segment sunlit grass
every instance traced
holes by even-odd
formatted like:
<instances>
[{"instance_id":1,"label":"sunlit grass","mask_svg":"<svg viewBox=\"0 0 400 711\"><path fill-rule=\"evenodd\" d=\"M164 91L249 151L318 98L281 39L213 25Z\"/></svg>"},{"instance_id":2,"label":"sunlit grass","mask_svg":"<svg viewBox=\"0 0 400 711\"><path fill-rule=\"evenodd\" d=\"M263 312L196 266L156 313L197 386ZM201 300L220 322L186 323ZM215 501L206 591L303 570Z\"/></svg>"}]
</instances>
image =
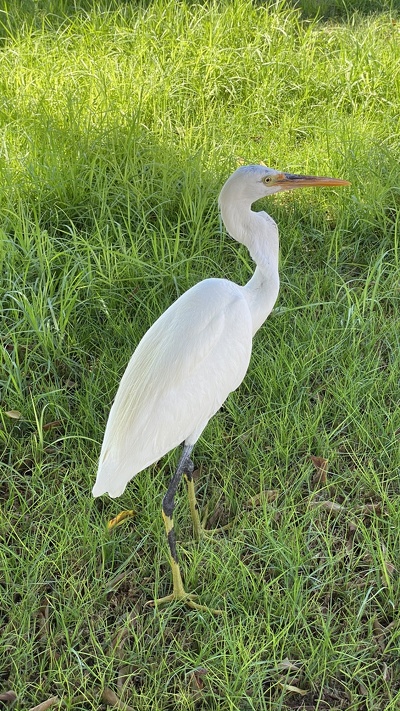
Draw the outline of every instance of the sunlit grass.
<instances>
[{"instance_id":1,"label":"sunlit grass","mask_svg":"<svg viewBox=\"0 0 400 711\"><path fill-rule=\"evenodd\" d=\"M21 2L3 10L0 134L1 278L1 518L0 567L1 600L0 691L15 691L18 709L27 709L57 694L67 709L97 709L112 701L111 691L134 709L213 709L220 711L306 708L396 711L399 701L399 431L399 158L400 34L394 4L385 6L387 14L369 15L374 3L354 3L329 22L313 20L313 3L302 3L303 14L286 4L254 6L244 0L216 4L126 3ZM246 252L221 232L216 201L218 190L239 160L260 161L285 170L339 176L353 181L350 190L302 191L270 200L265 207L279 223L281 235L281 293L275 310L255 340L253 357L247 378L210 423L195 450L200 505L207 508L210 525L232 523L229 529L196 545L192 537L184 488L177 496L176 526L186 587L199 593L203 603L226 610L221 620L176 606L154 612L144 602L170 591L170 574L160 508L176 453L139 475L118 502L90 498L101 440L112 399L129 356L147 328L177 296L202 278L222 275L244 284L254 268ZM122 507L135 509L135 518L109 535L105 523ZM326 477L319 480L310 454L328 460Z\"/></svg>"}]
</instances>

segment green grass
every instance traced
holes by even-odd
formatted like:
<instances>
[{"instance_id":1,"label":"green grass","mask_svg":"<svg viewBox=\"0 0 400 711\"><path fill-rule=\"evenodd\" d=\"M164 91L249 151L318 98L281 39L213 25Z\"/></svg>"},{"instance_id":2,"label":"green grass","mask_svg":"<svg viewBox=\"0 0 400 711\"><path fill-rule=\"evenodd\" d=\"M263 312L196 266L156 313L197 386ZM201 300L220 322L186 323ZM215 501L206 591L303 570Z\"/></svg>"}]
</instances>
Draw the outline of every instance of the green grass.
<instances>
[{"instance_id":1,"label":"green grass","mask_svg":"<svg viewBox=\"0 0 400 711\"><path fill-rule=\"evenodd\" d=\"M146 710L350 709L354 711L396 711L400 701L399 571L400 567L399 341L400 27L395 3L387 4L383 15L373 3L352 3L334 20L311 20L312 3L302 3L303 15L289 4L213 3L115 3L27 2L3 3L0 88L1 330L1 387L0 692L14 691L20 711L58 695L64 709L104 709L111 692L133 709ZM254 268L246 251L221 234L216 201L219 189L239 158L297 172L333 175L351 180L351 189L299 192L269 200L266 207L280 225L282 287L275 311L256 337L248 377L210 423L195 450L200 504L209 503L210 522L233 522L228 532L196 545L192 537L184 490L178 493L176 520L180 554L187 590L196 590L204 603L227 610L220 619L176 606L154 612L144 602L170 591L170 571L159 508L177 453L139 475L119 501L93 500L90 493L107 415L123 369L143 333L174 298L202 278L222 275L244 284ZM135 518L109 535L105 523L123 507L136 509ZM327 478L317 482L310 454L329 460Z\"/></svg>"}]
</instances>

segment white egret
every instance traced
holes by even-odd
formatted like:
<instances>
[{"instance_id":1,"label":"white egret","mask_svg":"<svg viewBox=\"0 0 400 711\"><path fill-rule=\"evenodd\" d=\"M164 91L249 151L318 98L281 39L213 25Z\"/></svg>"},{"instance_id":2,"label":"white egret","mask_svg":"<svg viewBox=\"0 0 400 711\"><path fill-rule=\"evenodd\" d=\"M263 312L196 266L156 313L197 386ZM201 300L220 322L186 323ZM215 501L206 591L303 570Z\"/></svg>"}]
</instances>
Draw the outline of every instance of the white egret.
<instances>
[{"instance_id":1,"label":"white egret","mask_svg":"<svg viewBox=\"0 0 400 711\"><path fill-rule=\"evenodd\" d=\"M177 468L162 502L162 513L168 540L173 581L172 594L155 602L162 603L174 600L184 600L190 607L202 609L184 589L177 554L173 522L174 498L182 476L187 480L190 507L196 538L201 529L192 476L193 466L190 457L193 447L210 419L219 409L229 394L239 386L245 376L250 360L253 337L270 313L278 296L279 286L278 259L279 241L277 224L265 211L255 212L250 208L255 201L278 192L301 187L350 185L347 181L333 178L288 174L259 164L239 167L224 184L218 199L222 218L229 235L247 247L257 267L252 277L244 287L223 278L210 278L200 282L183 294L160 316L143 337L132 356L121 380L107 423L93 495L98 496L107 493L113 498L120 496L128 483L134 476L183 442L183 451Z\"/></svg>"}]
</instances>

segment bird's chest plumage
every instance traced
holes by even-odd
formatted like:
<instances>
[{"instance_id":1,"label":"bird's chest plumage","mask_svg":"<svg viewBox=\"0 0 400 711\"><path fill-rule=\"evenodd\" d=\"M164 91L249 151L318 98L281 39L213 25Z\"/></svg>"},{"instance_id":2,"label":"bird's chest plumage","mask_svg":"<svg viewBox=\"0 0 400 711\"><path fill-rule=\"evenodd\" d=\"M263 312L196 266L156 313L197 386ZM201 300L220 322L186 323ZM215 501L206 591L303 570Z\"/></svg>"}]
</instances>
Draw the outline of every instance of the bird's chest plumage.
<instances>
[{"instance_id":1,"label":"bird's chest plumage","mask_svg":"<svg viewBox=\"0 0 400 711\"><path fill-rule=\"evenodd\" d=\"M174 383L172 378L166 397L167 408L182 424L182 428L186 430L184 439L189 442L195 441L211 417L216 413L230 393L240 385L246 373L250 360L252 344L252 322L247 303L240 287L225 280L206 280L185 294L188 303L179 304L184 308L179 318L180 322L188 320L183 329L186 339L184 346L185 354L185 376ZM175 362L174 372L180 371L179 362Z\"/></svg>"},{"instance_id":2,"label":"bird's chest plumage","mask_svg":"<svg viewBox=\"0 0 400 711\"><path fill-rule=\"evenodd\" d=\"M186 387L192 390L192 397L200 403L218 403L218 408L230 392L237 388L246 373L250 358L252 343L252 320L242 288L226 280L210 279L200 283L184 295L177 311L176 316L179 326L179 333L175 332L175 343L177 347L179 340L184 342L182 347L185 354L183 358L186 372ZM174 372L182 359L178 356L174 366ZM179 377L179 386L183 380Z\"/></svg>"}]
</instances>

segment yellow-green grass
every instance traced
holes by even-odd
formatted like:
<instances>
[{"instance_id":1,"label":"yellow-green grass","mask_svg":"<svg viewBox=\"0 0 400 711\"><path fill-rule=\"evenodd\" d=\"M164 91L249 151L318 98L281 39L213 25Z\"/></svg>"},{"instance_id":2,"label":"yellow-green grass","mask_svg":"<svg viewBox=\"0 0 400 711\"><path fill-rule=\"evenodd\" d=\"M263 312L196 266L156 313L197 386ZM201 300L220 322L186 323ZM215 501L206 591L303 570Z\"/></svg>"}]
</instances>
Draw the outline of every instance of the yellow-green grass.
<instances>
[{"instance_id":1,"label":"yellow-green grass","mask_svg":"<svg viewBox=\"0 0 400 711\"><path fill-rule=\"evenodd\" d=\"M352 3L334 19L312 20L313 3L264 5L240 0L216 3L28 2L3 5L0 88L1 330L1 394L0 691L16 693L15 709L26 709L57 695L66 709L102 709L113 693L131 708L151 710L345 709L395 711L400 702L399 627L400 491L399 244L400 25L394 2L377 15L373 3ZM220 619L178 606L153 611L144 602L170 592L171 580L160 505L177 452L135 478L119 501L93 500L90 493L107 415L123 369L143 333L174 298L202 278L222 275L244 284L253 268L249 255L221 232L216 200L221 185L240 159L296 172L333 175L351 180L351 189L304 191L272 199L262 206L276 218L281 232L281 292L274 312L256 337L248 377L206 429L195 450L200 504L209 506L209 525L232 523L226 533L194 543L184 490L179 492L175 519L186 589L199 592L201 602L227 611ZM109 535L105 523L123 507L136 509L136 517ZM328 461L326 476L310 459L310 454Z\"/></svg>"}]
</instances>

